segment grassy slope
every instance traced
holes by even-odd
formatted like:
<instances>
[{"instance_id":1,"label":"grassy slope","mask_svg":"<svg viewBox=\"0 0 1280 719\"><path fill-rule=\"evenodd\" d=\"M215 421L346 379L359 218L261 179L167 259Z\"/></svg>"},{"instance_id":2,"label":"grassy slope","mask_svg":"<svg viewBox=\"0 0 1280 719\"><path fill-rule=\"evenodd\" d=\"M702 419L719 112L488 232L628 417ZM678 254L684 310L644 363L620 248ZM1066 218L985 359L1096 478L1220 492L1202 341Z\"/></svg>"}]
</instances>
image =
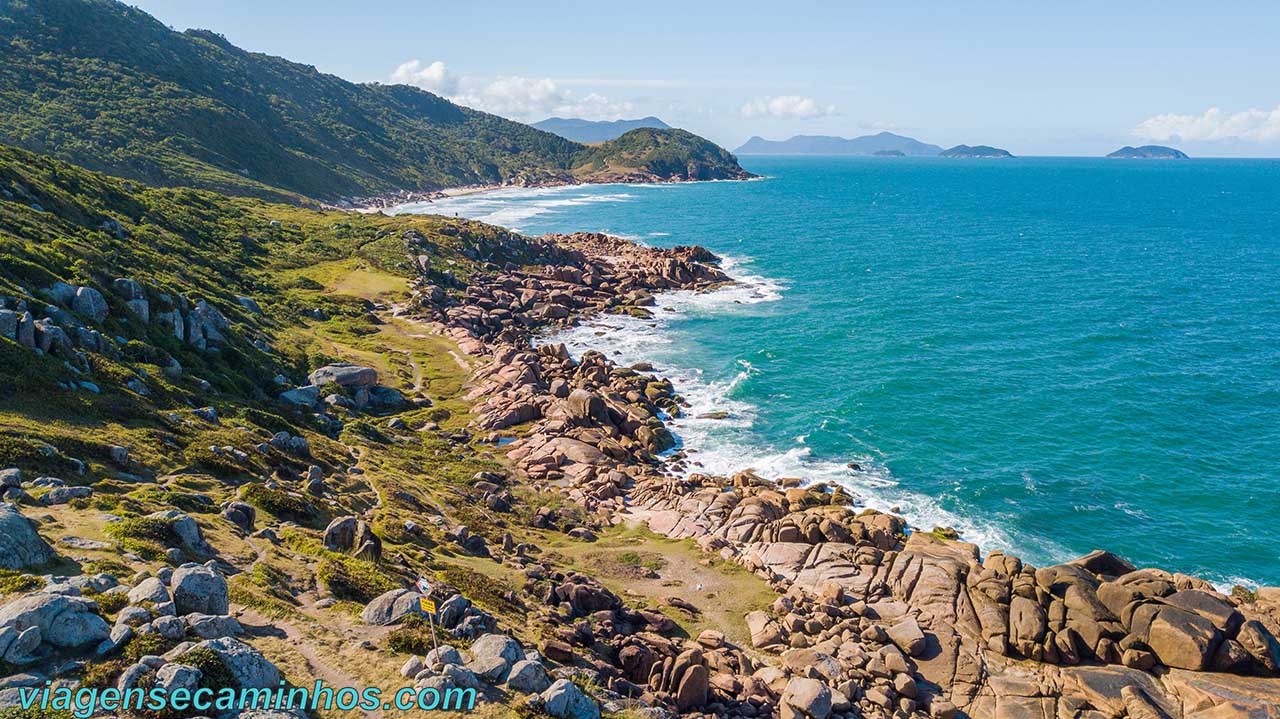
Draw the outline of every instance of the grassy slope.
<instances>
[{"instance_id":1,"label":"grassy slope","mask_svg":"<svg viewBox=\"0 0 1280 719\"><path fill-rule=\"evenodd\" d=\"M636 159L635 142L591 148L504 118L465 108L413 87L354 83L281 58L243 51L210 31L175 32L139 10L111 0L11 0L0 5L0 142L21 146L94 169L155 184L193 186L235 194L294 201L304 197L330 199L473 184L570 178L574 169L604 158L616 165L625 165L624 154ZM665 156L676 146L691 149L731 171L738 168L731 155L694 149L686 138L673 136L664 142L643 134L651 148Z\"/></svg>"},{"instance_id":2,"label":"grassy slope","mask_svg":"<svg viewBox=\"0 0 1280 719\"><path fill-rule=\"evenodd\" d=\"M212 299L234 322L233 344L218 355L200 355L154 331L126 321L113 300L109 332L132 340L121 362L94 355L89 378L102 387L101 395L58 388L71 374L64 364L0 340L0 464L95 486L94 498L26 512L48 516L40 531L52 543L68 535L111 543L111 549L61 550L64 560L46 570L66 574L107 570L127 577L142 567L122 564L117 544L142 555L151 570L163 566L162 547L147 533L108 530L103 511L127 518L176 507L194 516L222 559L242 572L231 580L233 602L276 627L249 639L296 681L332 673L344 681L393 688L405 683L396 672L407 656L401 651L356 649L359 639L387 647L388 634L359 625L357 615L365 599L423 574L453 584L530 643L545 630L533 617L536 600L519 592L525 578L514 568L458 553L432 519L465 524L493 538L507 530L561 567L590 571L634 605L656 606L676 594L705 609L698 617L667 609L689 637L711 626L742 640L741 615L767 604L773 595L763 581L737 568L706 561L694 547L633 530L616 530L591 546L531 527L533 512L557 498L516 486L516 512L502 515L485 509L471 486L478 471L502 468L488 445L450 443L439 432L393 431L382 418L352 419L338 438L328 436L272 399L272 373L282 370L298 379L310 368L339 357L378 367L381 381L414 397L416 388L434 404L398 414L412 429L433 421L446 432L464 428L472 416L463 396L470 368L453 344L424 327L378 309L408 295L404 232L411 229L424 235L437 279L470 273L479 254L528 265L538 262L536 246L501 229L434 216L394 217L315 211L195 191L141 187L12 148L0 147L0 295L26 296L56 279L108 289L111 277L130 276L158 289ZM377 565L323 550L318 533L331 516L368 511L385 544L384 561ZM278 453L236 465L208 451L211 444L249 449L282 428L309 438L314 458L303 463ZM302 470L312 461L326 470L330 492L325 500L259 491L271 464ZM303 526L285 532L280 546L243 536L217 515L218 503L240 497L257 504L259 528L295 519ZM162 484L121 480L107 455L112 444L124 445ZM623 565L661 555L655 579L631 581ZM166 380L159 368L170 354L189 369L179 381ZM513 716L500 695L476 713L483 717ZM122 385L145 370L152 393L142 398ZM195 418L190 409L211 403L224 420L216 425ZM261 316L239 310L235 294L253 296L265 311ZM111 677L122 659L92 664L90 676ZM260 336L278 349L270 356L249 345L246 336ZM0 592L30 590L19 574L0 585ZM122 223L125 239L99 228L106 217ZM320 593L343 600L327 610L313 606ZM420 538L404 534L405 519L426 529ZM76 475L67 456L87 462L86 475ZM323 307L330 319L315 321L302 312ZM207 378L217 390L203 392L194 377ZM311 505L305 517L294 512L299 498ZM694 576L707 585L705 593L694 592ZM59 451L47 458L39 449L48 444ZM363 475L341 471L358 462Z\"/></svg>"}]
</instances>

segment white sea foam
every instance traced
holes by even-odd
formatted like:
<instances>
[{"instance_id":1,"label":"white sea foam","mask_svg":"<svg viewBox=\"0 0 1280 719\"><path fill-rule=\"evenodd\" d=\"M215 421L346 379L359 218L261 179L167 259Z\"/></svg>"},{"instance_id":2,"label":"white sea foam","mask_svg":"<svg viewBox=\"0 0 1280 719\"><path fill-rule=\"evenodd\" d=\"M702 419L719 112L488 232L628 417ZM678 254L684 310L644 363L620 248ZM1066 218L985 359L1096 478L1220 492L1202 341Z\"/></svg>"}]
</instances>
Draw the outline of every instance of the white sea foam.
<instances>
[{"instance_id":1,"label":"white sea foam","mask_svg":"<svg viewBox=\"0 0 1280 719\"><path fill-rule=\"evenodd\" d=\"M652 319L608 315L598 317L540 341L563 342L576 357L588 350L601 351L623 365L649 361L660 374L670 379L689 405L684 415L669 423L687 457L687 471L728 475L748 468L768 479L796 477L810 483L826 482L846 487L862 505L885 511L896 509L915 527L951 526L987 550L1012 548L1008 537L996 527L959 516L943 508L936 499L903 488L872 453L855 454L840 462L814 458L805 433L795 438L790 446L769 446L752 432L760 408L734 396L758 371L748 360L741 360L738 372L726 379L709 380L700 369L684 364L671 332L671 325L687 318L748 310L749 306L781 300L786 284L752 272L749 258L726 257L721 267L738 282L713 292L676 291L659 294ZM394 208L393 212L451 213L515 229L531 218L567 208L596 203L625 202L635 198L634 191L680 187L672 184L656 184L496 190L426 203L414 203ZM1044 546L1041 557L1059 553ZM664 237L669 233L653 232L646 237ZM816 429L822 430L828 422L823 418ZM627 237L643 245L640 237ZM845 463L852 459L857 469Z\"/></svg>"},{"instance_id":2,"label":"white sea foam","mask_svg":"<svg viewBox=\"0 0 1280 719\"><path fill-rule=\"evenodd\" d=\"M652 320L621 316L601 316L569 329L544 338L540 342L563 342L575 357L588 350L600 351L623 365L649 361L657 373L671 380L688 405L683 416L668 423L687 457L687 471L726 475L749 468L768 480L794 476L808 483L826 482L846 487L864 506L886 511L896 508L913 526L928 530L936 526L950 526L985 549L1011 549L1009 538L996 527L948 512L933 498L905 489L873 455L860 454L839 462L815 458L806 443L807 433L794 438L792 446L769 446L752 432L760 410L755 404L736 398L737 392L759 372L748 360L739 360L739 370L730 378L711 380L700 369L683 364L671 332L672 324L691 317L746 310L745 306L781 300L786 284L753 273L746 258L726 258L722 265L739 282L708 294L683 291L659 294ZM844 462L851 460L858 465L856 469Z\"/></svg>"},{"instance_id":3,"label":"white sea foam","mask_svg":"<svg viewBox=\"0 0 1280 719\"><path fill-rule=\"evenodd\" d=\"M520 231L520 225L531 218L565 208L601 203L625 202L634 199L635 195L625 191L597 192L600 188L640 187L628 185L599 185L587 189L581 186L568 186L541 188L517 188L501 189L425 202L406 203L389 209L389 214L418 213L456 215Z\"/></svg>"}]
</instances>

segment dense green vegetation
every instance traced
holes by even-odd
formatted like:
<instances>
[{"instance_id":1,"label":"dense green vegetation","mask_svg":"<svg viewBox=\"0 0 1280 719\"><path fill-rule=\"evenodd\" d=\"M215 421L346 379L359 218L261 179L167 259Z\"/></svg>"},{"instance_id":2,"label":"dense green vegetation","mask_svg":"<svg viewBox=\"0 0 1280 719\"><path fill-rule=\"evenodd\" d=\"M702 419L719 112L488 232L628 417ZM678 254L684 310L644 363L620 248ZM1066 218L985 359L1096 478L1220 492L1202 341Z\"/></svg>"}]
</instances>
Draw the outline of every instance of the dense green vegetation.
<instances>
[{"instance_id":1,"label":"dense green vegetation","mask_svg":"<svg viewBox=\"0 0 1280 719\"><path fill-rule=\"evenodd\" d=\"M742 172L731 155L699 137L670 131L634 132L605 145L590 148L519 123L452 104L444 99L412 87L351 83L302 64L239 49L214 32L199 30L176 33L141 11L112 0L10 0L0 5L0 141L54 156L93 169L158 185L195 187L280 200L331 199L482 183L534 182L590 176L604 166L625 167L665 177L683 177L691 160L711 166L718 177Z\"/></svg>"}]
</instances>

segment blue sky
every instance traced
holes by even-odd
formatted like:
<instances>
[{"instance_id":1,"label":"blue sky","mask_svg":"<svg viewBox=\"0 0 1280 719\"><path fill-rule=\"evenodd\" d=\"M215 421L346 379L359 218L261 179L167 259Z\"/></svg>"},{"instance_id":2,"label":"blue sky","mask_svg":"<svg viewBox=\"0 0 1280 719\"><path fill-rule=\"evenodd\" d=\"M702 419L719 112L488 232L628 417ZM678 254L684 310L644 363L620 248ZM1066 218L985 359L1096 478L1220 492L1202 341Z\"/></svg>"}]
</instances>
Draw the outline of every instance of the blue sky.
<instances>
[{"instance_id":1,"label":"blue sky","mask_svg":"<svg viewBox=\"0 0 1280 719\"><path fill-rule=\"evenodd\" d=\"M527 122L555 114L604 119L655 115L733 148L754 134L777 140L797 133L852 136L887 129L938 144L994 144L1020 154L1096 155L1130 143L1174 144L1197 156L1280 156L1280 4L1180 2L961 3L651 2L636 3L494 2L330 2L291 0L144 0L133 3L175 28L202 27L218 31L243 48L288 57L354 81L409 82L469 105Z\"/></svg>"}]
</instances>

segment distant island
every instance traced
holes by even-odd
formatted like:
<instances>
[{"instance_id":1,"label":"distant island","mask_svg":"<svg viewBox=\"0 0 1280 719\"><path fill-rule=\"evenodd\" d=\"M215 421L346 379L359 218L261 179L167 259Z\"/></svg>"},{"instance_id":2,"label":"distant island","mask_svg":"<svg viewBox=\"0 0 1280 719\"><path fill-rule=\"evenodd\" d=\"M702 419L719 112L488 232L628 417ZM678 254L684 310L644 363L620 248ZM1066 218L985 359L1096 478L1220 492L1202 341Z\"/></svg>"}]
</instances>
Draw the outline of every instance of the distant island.
<instances>
[{"instance_id":1,"label":"distant island","mask_svg":"<svg viewBox=\"0 0 1280 719\"><path fill-rule=\"evenodd\" d=\"M740 155L872 155L897 152L904 156L937 156L941 151L942 147L888 132L882 132L877 134L848 138L832 136L798 135L784 141L773 141L754 136L733 152Z\"/></svg>"},{"instance_id":2,"label":"distant island","mask_svg":"<svg viewBox=\"0 0 1280 719\"><path fill-rule=\"evenodd\" d=\"M576 142L588 144L605 142L615 139L632 130L644 128L663 129L672 129L671 126L656 117L649 116L640 119L608 121L592 121L573 118L553 117L531 124L536 128Z\"/></svg>"},{"instance_id":3,"label":"distant island","mask_svg":"<svg viewBox=\"0 0 1280 719\"><path fill-rule=\"evenodd\" d=\"M904 157L907 155L899 150L877 150L871 154L877 157Z\"/></svg>"},{"instance_id":4,"label":"distant island","mask_svg":"<svg viewBox=\"0 0 1280 719\"><path fill-rule=\"evenodd\" d=\"M1145 145L1140 147L1125 146L1107 155L1106 158L1121 159L1190 159L1187 155L1178 149L1155 145Z\"/></svg>"},{"instance_id":5,"label":"distant island","mask_svg":"<svg viewBox=\"0 0 1280 719\"><path fill-rule=\"evenodd\" d=\"M953 158L1012 158L1015 156L1006 150L984 145L973 146L963 145L958 145L940 153L940 157Z\"/></svg>"}]
</instances>

